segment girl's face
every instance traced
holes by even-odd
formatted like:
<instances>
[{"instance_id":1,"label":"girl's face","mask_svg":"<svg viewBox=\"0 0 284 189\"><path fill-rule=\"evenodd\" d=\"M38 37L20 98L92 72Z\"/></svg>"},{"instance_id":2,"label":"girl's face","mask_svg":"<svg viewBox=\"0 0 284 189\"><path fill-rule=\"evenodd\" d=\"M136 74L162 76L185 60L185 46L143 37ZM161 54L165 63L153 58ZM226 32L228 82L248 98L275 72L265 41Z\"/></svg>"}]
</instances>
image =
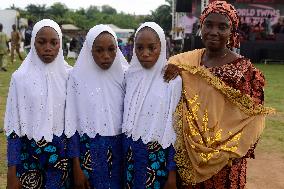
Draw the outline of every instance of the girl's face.
<instances>
[{"instance_id":1,"label":"girl's face","mask_svg":"<svg viewBox=\"0 0 284 189\"><path fill-rule=\"evenodd\" d=\"M140 63L145 69L149 69L153 67L157 61L159 57L161 50L161 44L159 38L157 34L153 29L147 28L148 29L143 29L138 32L135 41L135 52Z\"/></svg>"},{"instance_id":2,"label":"girl's face","mask_svg":"<svg viewBox=\"0 0 284 189\"><path fill-rule=\"evenodd\" d=\"M42 61L47 64L53 62L57 56L60 48L60 41L59 37L57 33L53 28L49 27L44 27L40 29L36 35L35 41L34 43L36 51L41 61Z\"/></svg>"},{"instance_id":3,"label":"girl's face","mask_svg":"<svg viewBox=\"0 0 284 189\"><path fill-rule=\"evenodd\" d=\"M112 65L116 56L117 48L115 39L111 34L107 32L104 32L99 35L98 35L93 44L92 51L92 55L95 62L101 69L105 70L109 69Z\"/></svg>"},{"instance_id":4,"label":"girl's face","mask_svg":"<svg viewBox=\"0 0 284 189\"><path fill-rule=\"evenodd\" d=\"M201 29L203 44L204 42L205 47L211 50L218 50L226 47L226 43L227 44L230 37L231 29L230 27L228 18L224 15L215 13L210 13L205 19Z\"/></svg>"}]
</instances>

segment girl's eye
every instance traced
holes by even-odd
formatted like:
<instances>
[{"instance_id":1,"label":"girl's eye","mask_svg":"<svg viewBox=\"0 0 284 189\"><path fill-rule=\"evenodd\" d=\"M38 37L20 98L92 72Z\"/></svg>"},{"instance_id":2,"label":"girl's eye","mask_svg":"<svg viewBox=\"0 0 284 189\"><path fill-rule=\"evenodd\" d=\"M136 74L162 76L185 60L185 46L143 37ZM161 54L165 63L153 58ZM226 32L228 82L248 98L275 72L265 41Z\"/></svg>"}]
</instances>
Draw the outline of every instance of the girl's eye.
<instances>
[{"instance_id":1,"label":"girl's eye","mask_svg":"<svg viewBox=\"0 0 284 189\"><path fill-rule=\"evenodd\" d=\"M218 29L222 30L226 30L228 27L226 25L222 25L218 27L220 28Z\"/></svg>"},{"instance_id":2,"label":"girl's eye","mask_svg":"<svg viewBox=\"0 0 284 189\"><path fill-rule=\"evenodd\" d=\"M151 51L153 51L157 48L153 46L149 47L150 52Z\"/></svg>"},{"instance_id":3,"label":"girl's eye","mask_svg":"<svg viewBox=\"0 0 284 189\"><path fill-rule=\"evenodd\" d=\"M42 44L40 45L44 44L44 41L40 40L41 41L37 41L37 43Z\"/></svg>"},{"instance_id":4,"label":"girl's eye","mask_svg":"<svg viewBox=\"0 0 284 189\"><path fill-rule=\"evenodd\" d=\"M53 46L56 46L57 45L57 41L55 41L51 42L52 47Z\"/></svg>"},{"instance_id":5,"label":"girl's eye","mask_svg":"<svg viewBox=\"0 0 284 189\"><path fill-rule=\"evenodd\" d=\"M95 52L100 53L103 51L100 49L96 49Z\"/></svg>"},{"instance_id":6,"label":"girl's eye","mask_svg":"<svg viewBox=\"0 0 284 189\"><path fill-rule=\"evenodd\" d=\"M205 23L205 27L208 28L212 28L212 24L210 23Z\"/></svg>"},{"instance_id":7,"label":"girl's eye","mask_svg":"<svg viewBox=\"0 0 284 189\"><path fill-rule=\"evenodd\" d=\"M141 51L139 50L143 50L143 47L139 46L138 45L137 50Z\"/></svg>"},{"instance_id":8,"label":"girl's eye","mask_svg":"<svg viewBox=\"0 0 284 189\"><path fill-rule=\"evenodd\" d=\"M113 52L117 49L114 48L109 48L109 52Z\"/></svg>"}]
</instances>

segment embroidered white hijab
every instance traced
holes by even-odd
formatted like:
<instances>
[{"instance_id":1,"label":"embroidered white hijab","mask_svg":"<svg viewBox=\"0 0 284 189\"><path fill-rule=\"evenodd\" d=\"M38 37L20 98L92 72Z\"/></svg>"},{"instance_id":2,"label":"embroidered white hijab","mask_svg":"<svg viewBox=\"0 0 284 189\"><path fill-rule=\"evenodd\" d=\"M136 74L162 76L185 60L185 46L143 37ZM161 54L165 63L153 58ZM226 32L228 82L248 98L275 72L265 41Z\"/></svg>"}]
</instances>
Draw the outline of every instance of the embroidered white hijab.
<instances>
[{"instance_id":1,"label":"embroidered white hijab","mask_svg":"<svg viewBox=\"0 0 284 189\"><path fill-rule=\"evenodd\" d=\"M121 134L121 130L123 111L123 101L125 93L125 80L124 78L126 69L128 68L128 64L118 47L116 42L117 50L115 59L111 67L107 70L101 69L95 62L92 55L92 47L95 40L102 32L109 32L114 38L117 41L116 35L111 28L105 25L98 25L89 30L82 49L72 72L70 75L67 86L66 117L66 124L65 133L68 138L74 135L77 130L80 135L86 133L89 137L94 138L98 134L102 136L113 136Z\"/></svg>"},{"instance_id":2,"label":"embroidered white hijab","mask_svg":"<svg viewBox=\"0 0 284 189\"><path fill-rule=\"evenodd\" d=\"M166 55L166 43L164 31L160 26L152 22L146 22L139 27L136 34L144 27L150 27L158 34L161 44L161 53L155 65L150 69L143 68L140 63L135 52L135 45L134 43L133 57L131 61L130 66L126 74L126 93L124 103L124 107L123 124L122 129L124 133L135 141L141 138L146 145L149 142L157 141L164 149L175 143L176 135L173 128L173 114L181 96L181 91L182 87L181 78L179 77L169 83L164 82L163 77L163 69L167 62Z\"/></svg>"},{"instance_id":3,"label":"embroidered white hijab","mask_svg":"<svg viewBox=\"0 0 284 189\"><path fill-rule=\"evenodd\" d=\"M26 135L29 139L41 140L43 136L46 141L51 142L53 138L53 135L60 136L62 135L64 128L64 113L66 93L66 86L68 75L68 71L71 67L64 61L62 46L62 35L60 27L54 21L47 19L43 19L35 24L32 33L31 46L31 50L17 71L13 73L11 80L7 102L4 125L5 130L7 135L9 135L14 131L18 136L22 136ZM57 56L53 62L46 64L40 60L34 45L36 36L39 31L44 27L52 27L57 33L60 40L60 49Z\"/></svg>"}]
</instances>

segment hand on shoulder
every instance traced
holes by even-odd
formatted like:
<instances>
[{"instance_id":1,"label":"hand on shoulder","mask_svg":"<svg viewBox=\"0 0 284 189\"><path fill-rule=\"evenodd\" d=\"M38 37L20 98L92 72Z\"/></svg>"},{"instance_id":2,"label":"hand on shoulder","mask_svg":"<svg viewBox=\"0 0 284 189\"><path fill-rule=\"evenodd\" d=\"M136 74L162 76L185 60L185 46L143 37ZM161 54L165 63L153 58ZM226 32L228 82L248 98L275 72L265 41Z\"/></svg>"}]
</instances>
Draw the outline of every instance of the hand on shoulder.
<instances>
[{"instance_id":1,"label":"hand on shoulder","mask_svg":"<svg viewBox=\"0 0 284 189\"><path fill-rule=\"evenodd\" d=\"M165 71L164 75L164 79L166 82L170 82L169 81L174 79L179 75L181 74L181 70L177 65L171 64L167 64L169 65L166 65L164 69Z\"/></svg>"}]
</instances>

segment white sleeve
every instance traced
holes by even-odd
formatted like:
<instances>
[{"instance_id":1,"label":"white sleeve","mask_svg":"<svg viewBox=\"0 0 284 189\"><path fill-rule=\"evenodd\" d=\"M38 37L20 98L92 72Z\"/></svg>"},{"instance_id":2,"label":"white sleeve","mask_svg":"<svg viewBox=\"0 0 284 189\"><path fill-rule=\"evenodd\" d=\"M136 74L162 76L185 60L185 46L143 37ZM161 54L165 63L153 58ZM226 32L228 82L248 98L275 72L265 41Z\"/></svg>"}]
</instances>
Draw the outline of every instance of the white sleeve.
<instances>
[{"instance_id":1,"label":"white sleeve","mask_svg":"<svg viewBox=\"0 0 284 189\"><path fill-rule=\"evenodd\" d=\"M72 74L70 74L67 83L67 94L66 98L65 117L65 128L64 132L67 137L69 138L73 136L76 132L79 126L78 110L77 101L78 86L75 80L72 76Z\"/></svg>"},{"instance_id":2,"label":"white sleeve","mask_svg":"<svg viewBox=\"0 0 284 189\"><path fill-rule=\"evenodd\" d=\"M7 100L5 116L4 121L4 129L6 133L7 137L8 136L14 131L19 137L20 135L21 130L20 127L20 121L18 105L18 95L17 91L16 82L13 76L12 77L10 83L8 95Z\"/></svg>"},{"instance_id":3,"label":"white sleeve","mask_svg":"<svg viewBox=\"0 0 284 189\"><path fill-rule=\"evenodd\" d=\"M171 105L173 109L172 108L172 113L174 113L177 106L180 100L182 92L182 80L180 76L179 76L173 80L170 81L170 85L172 85L171 88L172 92L171 99Z\"/></svg>"},{"instance_id":4,"label":"white sleeve","mask_svg":"<svg viewBox=\"0 0 284 189\"><path fill-rule=\"evenodd\" d=\"M169 84L169 94L170 98L168 110L168 115L166 123L165 128L164 136L161 142L161 145L164 146L168 147L169 146L172 144L173 145L176 139L176 134L174 128L175 121L174 118L174 113L179 102L181 97L182 87L182 80L180 76L179 76L175 79L170 81Z\"/></svg>"}]
</instances>

